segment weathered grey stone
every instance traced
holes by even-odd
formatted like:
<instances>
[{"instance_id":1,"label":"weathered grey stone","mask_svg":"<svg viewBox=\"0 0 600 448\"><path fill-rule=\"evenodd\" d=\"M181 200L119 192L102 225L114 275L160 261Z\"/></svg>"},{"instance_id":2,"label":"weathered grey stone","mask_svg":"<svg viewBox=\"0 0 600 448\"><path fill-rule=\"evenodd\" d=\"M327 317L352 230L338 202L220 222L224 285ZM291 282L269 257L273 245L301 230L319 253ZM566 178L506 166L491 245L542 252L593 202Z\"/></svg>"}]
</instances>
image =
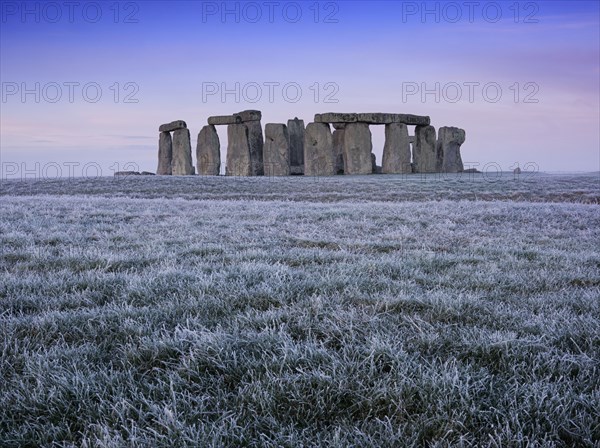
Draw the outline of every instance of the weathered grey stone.
<instances>
[{"instance_id":1,"label":"weathered grey stone","mask_svg":"<svg viewBox=\"0 0 600 448\"><path fill-rule=\"evenodd\" d=\"M402 123L391 123L385 125L385 141L382 160L382 172L386 174L392 174L411 173L411 156L410 143L407 125Z\"/></svg>"},{"instance_id":2,"label":"weathered grey stone","mask_svg":"<svg viewBox=\"0 0 600 448\"><path fill-rule=\"evenodd\" d=\"M369 129L369 125L365 123L348 123L344 131L344 149L343 153L344 157L344 175L353 175L372 174L371 156L372 148L371 133Z\"/></svg>"},{"instance_id":3,"label":"weathered grey stone","mask_svg":"<svg viewBox=\"0 0 600 448\"><path fill-rule=\"evenodd\" d=\"M211 125L222 125L239 124L241 123L241 119L242 118L237 115L230 115L226 116L213 116L208 118L208 124Z\"/></svg>"},{"instance_id":4,"label":"weathered grey stone","mask_svg":"<svg viewBox=\"0 0 600 448\"><path fill-rule=\"evenodd\" d=\"M357 116L357 121L372 124L388 124L394 122L397 114L385 113L358 113Z\"/></svg>"},{"instance_id":5,"label":"weathered grey stone","mask_svg":"<svg viewBox=\"0 0 600 448\"><path fill-rule=\"evenodd\" d=\"M265 125L264 162L265 174L269 176L285 176L290 175L290 147L288 131L286 124L278 124L270 123Z\"/></svg>"},{"instance_id":6,"label":"weathered grey stone","mask_svg":"<svg viewBox=\"0 0 600 448\"><path fill-rule=\"evenodd\" d=\"M305 135L304 155L305 167L305 176L327 176L335 174L335 158L333 150L332 134L329 125L325 123L310 123L306 126Z\"/></svg>"},{"instance_id":7,"label":"weathered grey stone","mask_svg":"<svg viewBox=\"0 0 600 448\"><path fill-rule=\"evenodd\" d=\"M208 118L208 124L213 125L223 125L238 124L247 122L252 121L260 121L262 117L261 112L256 110L247 110L232 115L222 116L213 116Z\"/></svg>"},{"instance_id":8,"label":"weathered grey stone","mask_svg":"<svg viewBox=\"0 0 600 448\"><path fill-rule=\"evenodd\" d=\"M172 138L170 132L161 132L159 138L159 144L158 163L157 174L162 175L172 175L172 159L173 155L172 144Z\"/></svg>"},{"instance_id":9,"label":"weathered grey stone","mask_svg":"<svg viewBox=\"0 0 600 448\"><path fill-rule=\"evenodd\" d=\"M298 172L304 164L304 149L305 131L304 120L299 120L297 117L292 120L288 120L287 124L290 146L290 167L291 171ZM299 174L303 174L303 167L302 170Z\"/></svg>"},{"instance_id":10,"label":"weathered grey stone","mask_svg":"<svg viewBox=\"0 0 600 448\"><path fill-rule=\"evenodd\" d=\"M371 124L379 124L402 123L410 125L430 125L430 117L407 114L375 113L324 113L324 114L315 114L315 122L332 123L348 123L359 122Z\"/></svg>"},{"instance_id":11,"label":"weathered grey stone","mask_svg":"<svg viewBox=\"0 0 600 448\"><path fill-rule=\"evenodd\" d=\"M187 128L187 125L185 121L181 120L177 120L170 123L164 124L159 127L159 132L171 132L176 130L183 129Z\"/></svg>"},{"instance_id":12,"label":"weathered grey stone","mask_svg":"<svg viewBox=\"0 0 600 448\"><path fill-rule=\"evenodd\" d=\"M299 165L299 166L292 167L294 166L290 166L290 175L303 175L304 173L304 165Z\"/></svg>"},{"instance_id":13,"label":"weathered grey stone","mask_svg":"<svg viewBox=\"0 0 600 448\"><path fill-rule=\"evenodd\" d=\"M464 130L454 127L442 127L438 129L437 150L437 171L447 173L457 173L462 172L464 168L460 152L460 147L465 141L466 135Z\"/></svg>"},{"instance_id":14,"label":"weathered grey stone","mask_svg":"<svg viewBox=\"0 0 600 448\"><path fill-rule=\"evenodd\" d=\"M228 135L227 163L226 166L226 175L231 176L251 176L252 172L248 134L248 129L245 123L228 125L227 131Z\"/></svg>"},{"instance_id":15,"label":"weathered grey stone","mask_svg":"<svg viewBox=\"0 0 600 448\"><path fill-rule=\"evenodd\" d=\"M153 176L156 174L151 172L145 171L143 171L142 170L141 175L146 176Z\"/></svg>"},{"instance_id":16,"label":"weathered grey stone","mask_svg":"<svg viewBox=\"0 0 600 448\"><path fill-rule=\"evenodd\" d=\"M325 113L323 114L316 114L314 118L316 123L347 123L356 122L359 114L353 113Z\"/></svg>"},{"instance_id":17,"label":"weathered grey stone","mask_svg":"<svg viewBox=\"0 0 600 448\"><path fill-rule=\"evenodd\" d=\"M260 121L252 121L244 122L248 130L248 142L250 151L251 165L251 176L260 176L264 175L263 154L264 143L262 127Z\"/></svg>"},{"instance_id":18,"label":"weathered grey stone","mask_svg":"<svg viewBox=\"0 0 600 448\"><path fill-rule=\"evenodd\" d=\"M187 128L175 130L173 134L173 149L172 172L173 175L194 175L194 169L192 161L190 133Z\"/></svg>"},{"instance_id":19,"label":"weathered grey stone","mask_svg":"<svg viewBox=\"0 0 600 448\"><path fill-rule=\"evenodd\" d=\"M429 116L421 116L409 114L396 114L394 117L393 122L403 123L409 125L420 125L424 126L429 125L431 121Z\"/></svg>"},{"instance_id":20,"label":"weathered grey stone","mask_svg":"<svg viewBox=\"0 0 600 448\"><path fill-rule=\"evenodd\" d=\"M255 110L247 110L240 112L237 114L244 123L246 122L253 121L259 121L262 119L262 115L261 111Z\"/></svg>"},{"instance_id":21,"label":"weathered grey stone","mask_svg":"<svg viewBox=\"0 0 600 448\"><path fill-rule=\"evenodd\" d=\"M343 130L345 128L346 124L347 123L332 123L333 128L336 130Z\"/></svg>"},{"instance_id":22,"label":"weathered grey stone","mask_svg":"<svg viewBox=\"0 0 600 448\"><path fill-rule=\"evenodd\" d=\"M413 153L414 171L417 173L432 173L436 172L437 159L436 146L436 132L434 126L417 126L415 130L415 143L413 149Z\"/></svg>"},{"instance_id":23,"label":"weathered grey stone","mask_svg":"<svg viewBox=\"0 0 600 448\"><path fill-rule=\"evenodd\" d=\"M371 160L372 168L371 173L376 173L377 169L376 156L374 153L371 153Z\"/></svg>"},{"instance_id":24,"label":"weathered grey stone","mask_svg":"<svg viewBox=\"0 0 600 448\"><path fill-rule=\"evenodd\" d=\"M335 174L344 174L344 141L345 129L336 129L333 133L333 149L335 157Z\"/></svg>"},{"instance_id":25,"label":"weathered grey stone","mask_svg":"<svg viewBox=\"0 0 600 448\"><path fill-rule=\"evenodd\" d=\"M118 171L114 173L115 178L116 177L120 177L135 176L139 176L140 174L139 172L133 171Z\"/></svg>"},{"instance_id":26,"label":"weathered grey stone","mask_svg":"<svg viewBox=\"0 0 600 448\"><path fill-rule=\"evenodd\" d=\"M197 168L197 174L205 176L215 176L219 175L221 162L220 149L220 141L214 125L206 125L201 130L198 136L196 152Z\"/></svg>"}]
</instances>

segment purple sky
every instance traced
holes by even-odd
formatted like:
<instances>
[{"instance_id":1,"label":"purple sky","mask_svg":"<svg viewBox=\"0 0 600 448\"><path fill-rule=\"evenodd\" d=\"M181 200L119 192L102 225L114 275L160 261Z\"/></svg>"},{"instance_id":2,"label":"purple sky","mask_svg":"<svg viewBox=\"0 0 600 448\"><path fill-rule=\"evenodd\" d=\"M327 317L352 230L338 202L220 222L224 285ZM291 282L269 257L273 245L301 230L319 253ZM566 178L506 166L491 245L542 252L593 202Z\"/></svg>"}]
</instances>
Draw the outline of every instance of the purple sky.
<instances>
[{"instance_id":1,"label":"purple sky","mask_svg":"<svg viewBox=\"0 0 600 448\"><path fill-rule=\"evenodd\" d=\"M159 124L177 119L185 119L192 134L193 153L197 134L210 115L228 114L250 108L263 111L263 123L284 122L296 116L310 122L315 114L329 111L410 113L429 115L434 126L459 126L467 131L467 140L462 148L463 160L482 167L495 162L504 170L534 162L542 171L598 171L600 167L600 59L599 1L486 2L398 2L226 2L229 13L223 17L223 2L81 2L71 10L62 2L18 2L1 2L0 30L0 78L2 83L0 150L3 178L55 175L57 165L66 176L71 162L73 175L93 175L98 165L105 176L133 161L139 170L155 171ZM233 90L240 83L239 103L234 94L202 96L209 82ZM372 127L374 151L380 164L383 145L383 127ZM219 127L223 160L225 160L226 130ZM407 89L423 87L432 92L424 97ZM298 102L291 102L298 86L303 90ZM263 89L256 103L256 83ZM98 86L103 96L93 103ZM277 83L270 98L269 83ZM462 97L456 100L457 86L461 87ZM328 93L337 103L326 102ZM474 98L469 101L469 84Z\"/></svg>"}]
</instances>

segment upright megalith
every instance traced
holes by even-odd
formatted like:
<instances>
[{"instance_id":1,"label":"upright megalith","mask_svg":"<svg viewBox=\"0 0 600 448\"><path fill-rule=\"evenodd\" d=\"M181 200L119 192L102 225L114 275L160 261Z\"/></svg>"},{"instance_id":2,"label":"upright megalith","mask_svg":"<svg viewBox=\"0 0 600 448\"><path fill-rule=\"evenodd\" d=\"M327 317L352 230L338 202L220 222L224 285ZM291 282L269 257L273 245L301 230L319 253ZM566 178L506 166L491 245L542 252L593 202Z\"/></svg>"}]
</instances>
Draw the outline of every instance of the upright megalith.
<instances>
[{"instance_id":1,"label":"upright megalith","mask_svg":"<svg viewBox=\"0 0 600 448\"><path fill-rule=\"evenodd\" d=\"M356 122L346 124L344 131L343 155L344 159L344 174L354 174L356 175L369 174L373 173L371 159L372 145L371 134L368 123Z\"/></svg>"},{"instance_id":2,"label":"upright megalith","mask_svg":"<svg viewBox=\"0 0 600 448\"><path fill-rule=\"evenodd\" d=\"M415 129L415 143L413 149L413 159L414 171L417 173L436 173L437 157L436 148L437 144L436 139L436 132L434 126L417 126Z\"/></svg>"},{"instance_id":3,"label":"upright megalith","mask_svg":"<svg viewBox=\"0 0 600 448\"><path fill-rule=\"evenodd\" d=\"M172 172L173 175L194 175L194 167L192 161L191 148L190 131L186 128L181 128L174 131L173 136L173 149Z\"/></svg>"},{"instance_id":4,"label":"upright megalith","mask_svg":"<svg viewBox=\"0 0 600 448\"><path fill-rule=\"evenodd\" d=\"M394 174L411 173L411 156L410 143L407 125L402 123L395 123L385 124L385 141L382 162L382 172L385 174Z\"/></svg>"},{"instance_id":5,"label":"upright megalith","mask_svg":"<svg viewBox=\"0 0 600 448\"><path fill-rule=\"evenodd\" d=\"M241 123L239 124L230 124L227 129L228 139L227 159L226 170L226 175L231 176L252 176L252 166L248 134L248 128L245 124Z\"/></svg>"},{"instance_id":6,"label":"upright megalith","mask_svg":"<svg viewBox=\"0 0 600 448\"><path fill-rule=\"evenodd\" d=\"M215 176L219 175L221 162L220 149L220 141L214 125L206 125L201 130L198 136L196 152L197 168L197 172L199 175L210 176Z\"/></svg>"},{"instance_id":7,"label":"upright megalith","mask_svg":"<svg viewBox=\"0 0 600 448\"><path fill-rule=\"evenodd\" d=\"M337 127L334 125L335 130L333 132L333 137L332 135L333 143L333 148L335 159L335 174L344 174L344 143L345 127Z\"/></svg>"},{"instance_id":8,"label":"upright megalith","mask_svg":"<svg viewBox=\"0 0 600 448\"><path fill-rule=\"evenodd\" d=\"M285 176L290 175L290 141L287 126L284 124L277 124L271 123L265 125L265 141L263 157L264 157L264 165L265 175L270 176Z\"/></svg>"},{"instance_id":9,"label":"upright megalith","mask_svg":"<svg viewBox=\"0 0 600 448\"><path fill-rule=\"evenodd\" d=\"M305 175L310 176L329 176L335 174L335 158L333 150L333 144L331 131L329 125L325 123L309 123L306 127L305 132L304 155L305 171Z\"/></svg>"},{"instance_id":10,"label":"upright megalith","mask_svg":"<svg viewBox=\"0 0 600 448\"><path fill-rule=\"evenodd\" d=\"M464 130L454 127L442 127L438 130L437 151L437 171L447 173L457 173L462 172L464 168L460 152L461 145L465 142L466 134Z\"/></svg>"},{"instance_id":11,"label":"upright megalith","mask_svg":"<svg viewBox=\"0 0 600 448\"><path fill-rule=\"evenodd\" d=\"M292 120L288 120L287 127L289 137L290 153L290 174L304 174L304 152L305 130L304 121L297 118L297 117Z\"/></svg>"},{"instance_id":12,"label":"upright megalith","mask_svg":"<svg viewBox=\"0 0 600 448\"><path fill-rule=\"evenodd\" d=\"M251 176L260 176L264 175L263 153L264 147L264 142L262 128L260 121L253 120L244 123L248 130L248 143L250 152L251 168Z\"/></svg>"},{"instance_id":13,"label":"upright megalith","mask_svg":"<svg viewBox=\"0 0 600 448\"><path fill-rule=\"evenodd\" d=\"M172 140L170 132L161 132L159 138L159 145L158 162L157 175L172 175L172 157L173 155Z\"/></svg>"}]
</instances>

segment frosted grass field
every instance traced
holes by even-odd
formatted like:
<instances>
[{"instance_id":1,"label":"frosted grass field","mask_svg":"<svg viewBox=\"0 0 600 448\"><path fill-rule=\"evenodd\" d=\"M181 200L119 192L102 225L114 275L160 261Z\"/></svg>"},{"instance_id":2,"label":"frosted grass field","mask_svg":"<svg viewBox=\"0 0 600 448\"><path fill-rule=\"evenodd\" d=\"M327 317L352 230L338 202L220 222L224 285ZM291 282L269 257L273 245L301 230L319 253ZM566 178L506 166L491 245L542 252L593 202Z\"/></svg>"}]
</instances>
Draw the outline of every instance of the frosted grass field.
<instances>
[{"instance_id":1,"label":"frosted grass field","mask_svg":"<svg viewBox=\"0 0 600 448\"><path fill-rule=\"evenodd\" d=\"M482 176L385 176L265 179L137 177L133 178L3 181L0 190L0 446L388 446L600 446L600 175L504 175L493 182Z\"/></svg>"}]
</instances>

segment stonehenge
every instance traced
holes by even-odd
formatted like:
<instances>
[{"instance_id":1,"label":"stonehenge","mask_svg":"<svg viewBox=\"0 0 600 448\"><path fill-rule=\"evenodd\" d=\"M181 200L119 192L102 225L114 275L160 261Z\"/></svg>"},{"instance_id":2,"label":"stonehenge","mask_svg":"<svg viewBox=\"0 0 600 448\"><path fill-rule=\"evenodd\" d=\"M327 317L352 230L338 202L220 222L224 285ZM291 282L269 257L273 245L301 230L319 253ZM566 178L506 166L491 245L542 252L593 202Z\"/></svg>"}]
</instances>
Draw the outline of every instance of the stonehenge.
<instances>
[{"instance_id":1,"label":"stonehenge","mask_svg":"<svg viewBox=\"0 0 600 448\"><path fill-rule=\"evenodd\" d=\"M261 124L262 114L259 110L247 110L230 115L210 116L198 135L196 151L196 167L192 162L190 132L185 121L178 120L159 126L159 146L157 175L191 175L218 176L221 171L221 148L216 126L227 126L227 150L225 174L229 176L281 176L298 175L313 176L426 173L461 173L464 169L460 149L466 138L465 130L454 127L440 127L436 133L429 116L389 113L330 113L316 114L313 121L305 125L304 121L296 117L284 123L266 123L264 131ZM371 129L373 125L385 125L385 139L381 166L377 166L373 149ZM409 127L414 127L414 135L409 135Z\"/></svg>"}]
</instances>

